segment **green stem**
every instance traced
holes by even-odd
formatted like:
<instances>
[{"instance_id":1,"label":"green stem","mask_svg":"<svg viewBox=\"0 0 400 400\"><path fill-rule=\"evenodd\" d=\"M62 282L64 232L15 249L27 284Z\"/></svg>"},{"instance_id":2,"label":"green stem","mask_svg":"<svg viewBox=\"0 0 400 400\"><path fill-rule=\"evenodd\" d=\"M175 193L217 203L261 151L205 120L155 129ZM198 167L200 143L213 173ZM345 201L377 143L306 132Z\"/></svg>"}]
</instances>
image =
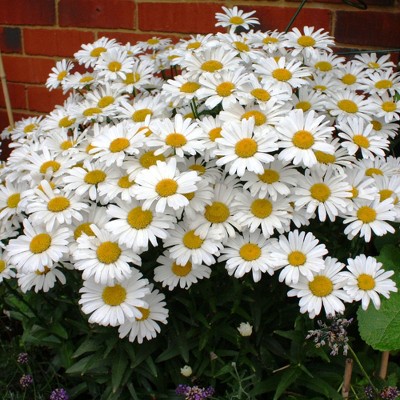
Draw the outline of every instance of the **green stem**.
<instances>
[{"instance_id":1,"label":"green stem","mask_svg":"<svg viewBox=\"0 0 400 400\"><path fill-rule=\"evenodd\" d=\"M307 1L308 0L302 0L302 2L299 6L295 13L291 19L285 30L285 33L287 33L297 17L301 10L304 6Z\"/></svg>"}]
</instances>

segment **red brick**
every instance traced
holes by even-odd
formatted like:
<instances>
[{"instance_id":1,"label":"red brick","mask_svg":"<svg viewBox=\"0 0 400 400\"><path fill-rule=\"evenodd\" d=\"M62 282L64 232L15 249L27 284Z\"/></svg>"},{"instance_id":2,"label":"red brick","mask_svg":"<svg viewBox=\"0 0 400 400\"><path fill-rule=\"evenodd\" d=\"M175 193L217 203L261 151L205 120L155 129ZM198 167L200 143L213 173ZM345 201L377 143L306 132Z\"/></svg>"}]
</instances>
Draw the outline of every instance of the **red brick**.
<instances>
[{"instance_id":1,"label":"red brick","mask_svg":"<svg viewBox=\"0 0 400 400\"><path fill-rule=\"evenodd\" d=\"M349 10L351 10L357 7L344 3L343 0L308 0L307 4L308 3L324 3L339 4L343 5L343 7ZM391 6L395 5L395 0L363 0L363 1L367 6L371 5L384 6ZM287 1L300 3L302 1L300 0L285 0ZM360 3L356 0L349 0L353 3L357 5Z\"/></svg>"},{"instance_id":2,"label":"red brick","mask_svg":"<svg viewBox=\"0 0 400 400\"><path fill-rule=\"evenodd\" d=\"M0 8L0 24L7 25L52 25L55 23L55 0L0 0L1 5Z\"/></svg>"},{"instance_id":3,"label":"red brick","mask_svg":"<svg viewBox=\"0 0 400 400\"><path fill-rule=\"evenodd\" d=\"M219 31L215 26L216 21L215 16L215 12L221 12L221 6L213 3L196 3L138 3L139 29L143 31L157 31L166 32L189 33L209 33Z\"/></svg>"},{"instance_id":4,"label":"red brick","mask_svg":"<svg viewBox=\"0 0 400 400\"><path fill-rule=\"evenodd\" d=\"M263 31L276 29L280 31L284 31L297 9L296 7L282 7L260 6L256 6L252 7L243 7L244 10L248 11L255 10L256 12L255 16L259 18L260 24L257 28ZM322 28L330 32L331 30L331 18L332 14L330 10L317 8L304 7L300 12L294 22L291 28L296 27L300 29L304 26L315 26L317 29Z\"/></svg>"},{"instance_id":5,"label":"red brick","mask_svg":"<svg viewBox=\"0 0 400 400\"><path fill-rule=\"evenodd\" d=\"M66 97L61 90L56 90L48 91L47 87L41 86L27 86L28 100L28 106L29 110L47 113L53 110L56 105L62 105Z\"/></svg>"},{"instance_id":6,"label":"red brick","mask_svg":"<svg viewBox=\"0 0 400 400\"><path fill-rule=\"evenodd\" d=\"M123 28L132 29L134 22L135 3L131 0L60 0L58 8L59 12L59 22L60 26L73 27L82 27L86 28L90 27L99 28Z\"/></svg>"},{"instance_id":7,"label":"red brick","mask_svg":"<svg viewBox=\"0 0 400 400\"><path fill-rule=\"evenodd\" d=\"M0 27L0 50L4 53L22 53L21 32L20 28L14 27Z\"/></svg>"},{"instance_id":8,"label":"red brick","mask_svg":"<svg viewBox=\"0 0 400 400\"><path fill-rule=\"evenodd\" d=\"M355 11L336 11L336 20L334 34L337 42L349 44L354 44L366 46L393 47L400 47L400 12L393 12Z\"/></svg>"},{"instance_id":9,"label":"red brick","mask_svg":"<svg viewBox=\"0 0 400 400\"><path fill-rule=\"evenodd\" d=\"M36 83L45 83L51 71L51 68L55 66L55 60L44 58L3 55L3 62L7 80L13 82Z\"/></svg>"},{"instance_id":10,"label":"red brick","mask_svg":"<svg viewBox=\"0 0 400 400\"><path fill-rule=\"evenodd\" d=\"M13 83L7 82L7 87L10 99L12 109L26 109L27 107L26 105L25 86L24 84ZM5 108L5 101L2 86L0 86L0 107Z\"/></svg>"},{"instance_id":11,"label":"red brick","mask_svg":"<svg viewBox=\"0 0 400 400\"><path fill-rule=\"evenodd\" d=\"M90 43L94 41L94 33L87 31L57 29L28 29L23 30L25 54L57 56L66 57L72 57L74 53L80 49L82 44Z\"/></svg>"}]
</instances>

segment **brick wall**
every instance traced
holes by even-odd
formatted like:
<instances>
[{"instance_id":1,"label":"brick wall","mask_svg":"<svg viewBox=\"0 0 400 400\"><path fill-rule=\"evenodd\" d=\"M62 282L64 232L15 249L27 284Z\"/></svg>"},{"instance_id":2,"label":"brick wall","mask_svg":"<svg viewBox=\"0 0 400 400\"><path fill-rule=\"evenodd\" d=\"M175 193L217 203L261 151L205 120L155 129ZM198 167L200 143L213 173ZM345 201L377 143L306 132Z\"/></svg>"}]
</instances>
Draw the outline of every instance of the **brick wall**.
<instances>
[{"instance_id":1,"label":"brick wall","mask_svg":"<svg viewBox=\"0 0 400 400\"><path fill-rule=\"evenodd\" d=\"M82 43L89 43L102 36L114 37L123 42L144 40L154 35L178 39L192 33L216 32L214 14L221 11L221 5L231 6L236 5L247 11L254 9L261 23L261 30L278 29L283 31L300 4L300 0L244 0L240 1L204 0L190 1L174 0L0 0L0 44L15 119L49 111L64 100L60 91L48 92L43 84L56 60L73 55L80 47ZM345 4L340 0L309 0L297 18L294 26L311 25L328 30L336 39L338 46L365 49L400 47L400 0L363 0L368 6L368 10L361 10ZM0 131L8 125L3 95L0 87Z\"/></svg>"}]
</instances>

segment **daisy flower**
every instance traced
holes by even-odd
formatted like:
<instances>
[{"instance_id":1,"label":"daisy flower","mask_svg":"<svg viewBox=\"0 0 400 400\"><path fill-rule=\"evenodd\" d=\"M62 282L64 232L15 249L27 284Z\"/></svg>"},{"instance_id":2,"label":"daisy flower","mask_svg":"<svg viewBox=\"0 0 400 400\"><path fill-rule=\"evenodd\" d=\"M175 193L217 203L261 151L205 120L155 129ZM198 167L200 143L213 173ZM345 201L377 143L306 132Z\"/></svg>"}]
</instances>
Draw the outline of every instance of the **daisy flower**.
<instances>
[{"instance_id":1,"label":"daisy flower","mask_svg":"<svg viewBox=\"0 0 400 400\"><path fill-rule=\"evenodd\" d=\"M365 159L369 158L372 159L376 156L384 156L389 146L389 141L381 136L372 133L373 126L361 118L347 118L349 119L339 121L338 125L335 125L339 131L338 136L343 139L341 146L346 149L350 155L355 155L359 149L363 158Z\"/></svg>"},{"instance_id":2,"label":"daisy flower","mask_svg":"<svg viewBox=\"0 0 400 400\"><path fill-rule=\"evenodd\" d=\"M123 164L123 168L126 169L131 179L135 179L138 173L151 167L156 165L157 161L165 162L168 159L162 154L154 155L155 150L150 150L146 147L139 150L139 154L134 157L129 157L127 161Z\"/></svg>"},{"instance_id":3,"label":"daisy flower","mask_svg":"<svg viewBox=\"0 0 400 400\"><path fill-rule=\"evenodd\" d=\"M168 249L163 254L157 258L157 264L160 264L154 270L154 281L161 283L163 287L167 287L170 291L178 286L182 289L189 289L192 284L196 284L200 280L204 278L208 279L211 274L211 268L203 265L197 265L193 264L189 261L183 265L177 264L175 260L170 257Z\"/></svg>"},{"instance_id":4,"label":"daisy flower","mask_svg":"<svg viewBox=\"0 0 400 400\"><path fill-rule=\"evenodd\" d=\"M185 265L189 260L193 264L204 264L208 266L215 263L215 257L217 257L222 246L220 242L213 239L207 236L203 238L196 234L194 230L184 222L180 222L170 231L168 236L163 241L163 247L168 248L171 259L172 258L180 265Z\"/></svg>"},{"instance_id":5,"label":"daisy flower","mask_svg":"<svg viewBox=\"0 0 400 400\"><path fill-rule=\"evenodd\" d=\"M325 74L333 74L342 66L345 59L344 57L340 57L334 54L329 53L325 52L316 52L311 55L307 60L306 58L305 64L313 69L313 73L318 75Z\"/></svg>"},{"instance_id":6,"label":"daisy flower","mask_svg":"<svg viewBox=\"0 0 400 400\"><path fill-rule=\"evenodd\" d=\"M59 128L72 129L76 128L78 124L72 114L72 107L58 107L49 113L43 120L42 127L44 131L50 131Z\"/></svg>"},{"instance_id":7,"label":"daisy flower","mask_svg":"<svg viewBox=\"0 0 400 400\"><path fill-rule=\"evenodd\" d=\"M362 66L369 73L374 71L385 70L395 68L395 64L390 60L391 54L385 54L380 57L375 53L364 53L355 55L354 59L354 63Z\"/></svg>"},{"instance_id":8,"label":"daisy flower","mask_svg":"<svg viewBox=\"0 0 400 400\"><path fill-rule=\"evenodd\" d=\"M288 284L292 289L288 292L288 296L292 297L296 296L300 298L299 303L301 313L308 313L310 318L314 318L321 313L322 306L326 315L333 316L337 314L343 314L345 310L345 306L343 302L352 302L352 298L342 289L345 284L345 277L339 272L344 268L344 264L333 258L327 256L324 262L324 267L318 272L313 273L311 280L302 275L297 283Z\"/></svg>"},{"instance_id":9,"label":"daisy flower","mask_svg":"<svg viewBox=\"0 0 400 400\"><path fill-rule=\"evenodd\" d=\"M378 194L381 202L388 198L392 198L395 206L397 209L398 205L400 196L400 175L397 174L389 177L383 176L375 175L373 179Z\"/></svg>"},{"instance_id":10,"label":"daisy flower","mask_svg":"<svg viewBox=\"0 0 400 400\"><path fill-rule=\"evenodd\" d=\"M366 74L363 66L359 64L352 60L344 64L340 65L338 69L335 70L335 75L337 80L337 84L343 89L347 89L358 90L360 89L360 79L364 78Z\"/></svg>"},{"instance_id":11,"label":"daisy flower","mask_svg":"<svg viewBox=\"0 0 400 400\"><path fill-rule=\"evenodd\" d=\"M99 83L97 80L97 74L94 72L87 72L81 73L77 71L72 74L67 75L62 82L63 91L67 91L73 89L77 90L88 89L92 87L96 87Z\"/></svg>"},{"instance_id":12,"label":"daisy flower","mask_svg":"<svg viewBox=\"0 0 400 400\"><path fill-rule=\"evenodd\" d=\"M45 270L45 267L50 267L68 255L69 251L68 245L71 238L71 231L65 227L55 227L51 232L47 231L43 225L35 225L34 227L28 219L24 219L23 224L23 234L14 239L11 239L6 247L8 262L17 267L20 272L30 272L38 270L41 272Z\"/></svg>"},{"instance_id":13,"label":"daisy flower","mask_svg":"<svg viewBox=\"0 0 400 400\"><path fill-rule=\"evenodd\" d=\"M346 180L351 186L351 200L355 201L356 199L373 200L377 195L377 189L373 178L365 175L364 171L350 167L345 168L343 172L346 176Z\"/></svg>"},{"instance_id":14,"label":"daisy flower","mask_svg":"<svg viewBox=\"0 0 400 400\"><path fill-rule=\"evenodd\" d=\"M294 190L294 194L291 200L295 202L295 208L299 208L306 207L307 214L312 214L316 211L320 221L325 221L327 216L333 222L338 215L343 215L351 205L350 199L352 186L346 181L346 176L339 172L335 171L332 167L328 167L325 174L318 169L306 170L305 175L299 178L298 184Z\"/></svg>"},{"instance_id":15,"label":"daisy flower","mask_svg":"<svg viewBox=\"0 0 400 400\"><path fill-rule=\"evenodd\" d=\"M355 200L353 209L348 213L347 218L342 222L347 225L344 232L351 241L358 234L367 242L371 241L372 233L378 236L384 236L387 232L394 233L396 229L388 223L396 220L396 212L394 209L393 198L388 198L380 203L379 197L371 201L369 200Z\"/></svg>"},{"instance_id":16,"label":"daisy flower","mask_svg":"<svg viewBox=\"0 0 400 400\"><path fill-rule=\"evenodd\" d=\"M40 291L47 292L54 287L57 281L64 285L66 284L66 280L65 276L61 270L59 269L60 265L56 264L50 268L46 266L43 271L39 270L23 273L25 272L18 272L17 277L18 281L18 285L22 292L25 293L33 288L36 293Z\"/></svg>"},{"instance_id":17,"label":"daisy flower","mask_svg":"<svg viewBox=\"0 0 400 400\"><path fill-rule=\"evenodd\" d=\"M319 150L329 154L334 154L334 146L326 142L331 138L334 127L328 126L329 122L326 120L324 115L319 116L312 110L306 113L299 109L289 111L286 118L282 119L276 127L279 137L278 146L282 149L277 157L284 162L288 162L292 161L294 165L303 165L307 167L311 167L317 163L317 160L314 152Z\"/></svg>"},{"instance_id":18,"label":"daisy flower","mask_svg":"<svg viewBox=\"0 0 400 400\"><path fill-rule=\"evenodd\" d=\"M82 45L82 49L74 54L75 59L82 65L83 63L86 68L95 66L100 56L105 52L114 47L117 47L117 43L115 39L110 39L103 37L90 44L86 44Z\"/></svg>"},{"instance_id":19,"label":"daisy flower","mask_svg":"<svg viewBox=\"0 0 400 400\"><path fill-rule=\"evenodd\" d=\"M171 39L167 38L161 38L154 36L144 41L139 41L138 40L137 45L144 50L149 50L154 52L159 51L165 48L171 44Z\"/></svg>"},{"instance_id":20,"label":"daisy flower","mask_svg":"<svg viewBox=\"0 0 400 400\"><path fill-rule=\"evenodd\" d=\"M74 268L78 270L83 271L82 276L83 280L91 279L96 283L106 285L110 285L130 278L132 271L130 263L140 266L141 260L137 253L130 248L118 243L119 235L108 231L104 229L100 229L91 224L90 228L95 236L81 235L77 240L77 247L73 254L74 262Z\"/></svg>"},{"instance_id":21,"label":"daisy flower","mask_svg":"<svg viewBox=\"0 0 400 400\"><path fill-rule=\"evenodd\" d=\"M190 119L186 119L180 114L176 114L173 119L163 119L151 120L149 129L154 133L146 140L146 145L150 148L156 147L154 154L157 155L161 154L168 155L173 154L181 158L183 158L185 154L195 155L197 153L201 153L204 148L203 141L203 133L196 122L194 122Z\"/></svg>"},{"instance_id":22,"label":"daisy flower","mask_svg":"<svg viewBox=\"0 0 400 400\"><path fill-rule=\"evenodd\" d=\"M203 116L198 122L199 126L203 132L203 142L205 149L204 154L204 158L206 162L207 162L214 158L212 153L217 146L216 139L221 138L222 125L222 121L220 119L219 114L215 117L211 116Z\"/></svg>"},{"instance_id":23,"label":"daisy flower","mask_svg":"<svg viewBox=\"0 0 400 400\"><path fill-rule=\"evenodd\" d=\"M303 26L303 33L296 27L292 29L292 31L286 33L285 37L286 37L284 44L288 47L294 49L290 52L294 57L301 54L305 57L309 57L319 50L332 51L331 46L335 45L334 44L334 40L327 32L323 32L322 28L317 30L313 27Z\"/></svg>"},{"instance_id":24,"label":"daisy flower","mask_svg":"<svg viewBox=\"0 0 400 400\"><path fill-rule=\"evenodd\" d=\"M110 204L107 209L107 213L112 220L105 225L105 228L111 232L118 232L118 239L119 243L127 245L128 248L142 248L147 249L150 242L153 246L157 247L157 238L165 239L168 235L167 231L172 228L176 220L174 216L169 215L165 213L158 213L151 209L144 209L142 203L135 200L127 202L116 199L116 204Z\"/></svg>"},{"instance_id":25,"label":"daisy flower","mask_svg":"<svg viewBox=\"0 0 400 400\"><path fill-rule=\"evenodd\" d=\"M400 169L400 165L398 163L392 164L387 161L389 158L380 157L376 157L373 159L364 159L358 160L353 164L356 169L362 170L365 176L373 177L375 175L379 175L390 176L399 173Z\"/></svg>"},{"instance_id":26,"label":"daisy flower","mask_svg":"<svg viewBox=\"0 0 400 400\"><path fill-rule=\"evenodd\" d=\"M390 296L390 292L397 292L398 290L394 281L388 278L394 275L394 271L385 271L382 267L382 263L378 262L375 258L361 254L353 259L351 258L347 259L348 264L347 266L348 272L342 272L341 275L346 279L346 283L344 287L350 297L356 301L361 301L362 307L365 311L368 307L371 300L376 309L380 309L381 301L379 295L389 298Z\"/></svg>"},{"instance_id":27,"label":"daisy flower","mask_svg":"<svg viewBox=\"0 0 400 400\"><path fill-rule=\"evenodd\" d=\"M30 187L28 187L27 183L13 183L7 180L5 180L0 186L0 220L7 220L15 216L19 215L25 210L28 199L26 196L26 190Z\"/></svg>"},{"instance_id":28,"label":"daisy flower","mask_svg":"<svg viewBox=\"0 0 400 400\"><path fill-rule=\"evenodd\" d=\"M201 87L201 86L197 79L192 79L190 75L186 73L181 74L176 76L172 79L167 80L167 82L163 84L163 93L168 102L171 102L173 107L188 103L197 96L198 91Z\"/></svg>"},{"instance_id":29,"label":"daisy flower","mask_svg":"<svg viewBox=\"0 0 400 400\"><path fill-rule=\"evenodd\" d=\"M272 31L268 31L264 32L259 31L253 32L251 36L250 34L248 43L256 48L260 48L264 51L270 54L282 53L283 55L285 52L285 47L284 42L285 34L276 30Z\"/></svg>"},{"instance_id":30,"label":"daisy flower","mask_svg":"<svg viewBox=\"0 0 400 400\"><path fill-rule=\"evenodd\" d=\"M13 130L11 134L11 138L13 141L17 141L20 139L25 138L31 135L37 131L42 127L42 122L43 116L39 116L37 117L31 117L25 118L20 121L17 121Z\"/></svg>"},{"instance_id":31,"label":"daisy flower","mask_svg":"<svg viewBox=\"0 0 400 400\"><path fill-rule=\"evenodd\" d=\"M74 65L72 62L64 59L64 60L56 62L56 66L52 68L52 72L49 76L46 82L46 86L49 90L50 91L57 88L62 85L62 84L70 72L69 71L73 69Z\"/></svg>"},{"instance_id":32,"label":"daisy flower","mask_svg":"<svg viewBox=\"0 0 400 400\"><path fill-rule=\"evenodd\" d=\"M307 87L299 87L297 95L293 93L292 96L292 101L295 109L301 109L306 112L312 109L317 112L320 111L325 111L326 105L326 97L323 93L316 91L311 90Z\"/></svg>"},{"instance_id":33,"label":"daisy flower","mask_svg":"<svg viewBox=\"0 0 400 400\"><path fill-rule=\"evenodd\" d=\"M88 322L106 326L116 326L121 325L131 318L142 318L142 313L138 307L144 308L149 306L143 299L150 291L148 285L149 283L147 279L143 279L142 274L138 271L132 268L132 274L130 278L114 285L105 285L96 283L92 280L85 280L82 288L78 291L82 294L79 300L83 313L90 314Z\"/></svg>"},{"instance_id":34,"label":"daisy flower","mask_svg":"<svg viewBox=\"0 0 400 400\"><path fill-rule=\"evenodd\" d=\"M240 177L243 176L246 170L261 174L263 173L264 169L263 165L274 160L274 157L270 153L275 151L279 148L276 143L277 139L275 132L271 130L268 132L265 130L255 128L255 118L243 119L240 124L234 122L225 124L221 132L221 138L216 139L217 147L214 153L218 158L216 162L217 166L224 166L230 175L236 174Z\"/></svg>"},{"instance_id":35,"label":"daisy flower","mask_svg":"<svg viewBox=\"0 0 400 400\"><path fill-rule=\"evenodd\" d=\"M360 89L365 91L366 93L383 95L385 93L394 96L396 92L400 92L400 74L393 72L393 70L388 69L374 72L367 75L362 79L360 81Z\"/></svg>"},{"instance_id":36,"label":"daisy flower","mask_svg":"<svg viewBox=\"0 0 400 400\"><path fill-rule=\"evenodd\" d=\"M138 308L142 315L139 319L138 317L128 319L124 324L120 325L118 330L120 339L129 335L129 341L134 343L135 339L139 344L143 343L143 339L150 340L156 337L161 330L159 323L166 324L169 312L166 306L164 294L160 293L157 289L153 289L153 284L148 285L150 292L142 299L149 305L146 307L140 307Z\"/></svg>"},{"instance_id":37,"label":"daisy flower","mask_svg":"<svg viewBox=\"0 0 400 400\"><path fill-rule=\"evenodd\" d=\"M99 193L100 197L104 198L105 203L113 202L116 197L120 198L124 201L129 202L135 196L133 188L135 182L127 172L127 171L122 168L118 169L118 177L105 181L105 184L99 188Z\"/></svg>"},{"instance_id":38,"label":"daisy flower","mask_svg":"<svg viewBox=\"0 0 400 400\"><path fill-rule=\"evenodd\" d=\"M155 211L160 213L164 212L167 206L177 210L187 205L190 201L183 195L193 192L197 190L196 182L201 180L196 171L189 171L180 173L176 166L176 159L172 157L169 161L165 162L158 161L156 166L152 166L147 170L143 170L136 176L135 180L136 184L133 189L137 200L144 200L143 205L143 209L149 209L154 202L155 204Z\"/></svg>"},{"instance_id":39,"label":"daisy flower","mask_svg":"<svg viewBox=\"0 0 400 400\"><path fill-rule=\"evenodd\" d=\"M130 72L127 72L124 79L120 82L115 83L115 86L127 93L135 93L136 90L140 90L144 89L146 85L150 84L150 80L155 72L155 67L154 62L147 60L140 60L142 61L135 62L132 67Z\"/></svg>"},{"instance_id":40,"label":"daisy flower","mask_svg":"<svg viewBox=\"0 0 400 400\"><path fill-rule=\"evenodd\" d=\"M249 189L251 194L253 197L258 196L261 198L268 196L270 196L273 201L276 201L278 195L287 196L291 193L292 188L296 186L299 177L299 173L295 167L287 162L283 162L277 159L275 159L270 163L265 164L262 174L257 174L253 172L246 171L244 175L240 178L244 181L244 189Z\"/></svg>"},{"instance_id":41,"label":"daisy flower","mask_svg":"<svg viewBox=\"0 0 400 400\"><path fill-rule=\"evenodd\" d=\"M251 233L247 231L242 232L242 234L228 240L221 251L221 255L218 259L218 262L225 261L225 267L229 274L236 278L240 278L251 271L254 282L260 281L263 273L267 272L269 275L273 275L275 269L271 263L271 253L273 249L273 244L276 239L266 239L258 229Z\"/></svg>"},{"instance_id":42,"label":"daisy flower","mask_svg":"<svg viewBox=\"0 0 400 400\"><path fill-rule=\"evenodd\" d=\"M2 283L4 279L8 279L16 277L15 276L14 266L7 261L8 257L5 251L0 247L0 283Z\"/></svg>"},{"instance_id":43,"label":"daisy flower","mask_svg":"<svg viewBox=\"0 0 400 400\"><path fill-rule=\"evenodd\" d=\"M121 90L109 85L108 86L95 88L85 94L85 99L91 104L93 104L94 108L99 108L102 112L106 112L108 116L115 115L115 111L117 106L128 97Z\"/></svg>"},{"instance_id":44,"label":"daisy flower","mask_svg":"<svg viewBox=\"0 0 400 400\"><path fill-rule=\"evenodd\" d=\"M250 26L259 24L258 18L250 17L256 12L254 11L248 12L246 13L235 6L233 8L229 8L222 6L224 13L216 13L215 17L218 22L214 25L229 28L229 30L234 31L239 27L241 27L244 29L249 30Z\"/></svg>"},{"instance_id":45,"label":"daisy flower","mask_svg":"<svg viewBox=\"0 0 400 400\"><path fill-rule=\"evenodd\" d=\"M271 261L275 267L275 269L279 269L283 268L279 276L279 282L285 281L285 285L295 284L299 282L300 276L304 276L310 281L313 279L314 273L322 270L325 264L323 258L328 252L324 244L319 244L319 242L311 232L306 233L295 230L289 232L288 237L280 235L278 242L276 242L274 250L271 253Z\"/></svg>"},{"instance_id":46,"label":"daisy flower","mask_svg":"<svg viewBox=\"0 0 400 400\"><path fill-rule=\"evenodd\" d=\"M400 101L395 97L390 96L388 93L385 93L380 95L372 95L371 100L376 103L377 108L376 117L379 118L383 118L386 123L395 122L400 121ZM400 88L399 91L400 94Z\"/></svg>"}]
</instances>

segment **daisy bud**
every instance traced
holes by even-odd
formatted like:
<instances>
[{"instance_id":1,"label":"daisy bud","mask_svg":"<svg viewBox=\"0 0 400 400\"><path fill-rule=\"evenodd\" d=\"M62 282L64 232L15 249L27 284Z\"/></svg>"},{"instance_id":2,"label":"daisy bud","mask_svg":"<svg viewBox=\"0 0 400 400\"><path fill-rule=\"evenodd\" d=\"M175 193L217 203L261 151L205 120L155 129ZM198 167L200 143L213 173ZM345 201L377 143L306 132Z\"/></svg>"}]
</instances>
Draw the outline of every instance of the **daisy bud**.
<instances>
[{"instance_id":1,"label":"daisy bud","mask_svg":"<svg viewBox=\"0 0 400 400\"><path fill-rule=\"evenodd\" d=\"M246 337L251 335L252 334L253 326L251 325L247 322L245 324L243 321L237 329L239 332L241 336Z\"/></svg>"},{"instance_id":2,"label":"daisy bud","mask_svg":"<svg viewBox=\"0 0 400 400\"><path fill-rule=\"evenodd\" d=\"M187 365L186 365L180 369L181 374L185 377L188 377L192 375L192 371L193 372L191 367Z\"/></svg>"}]
</instances>

